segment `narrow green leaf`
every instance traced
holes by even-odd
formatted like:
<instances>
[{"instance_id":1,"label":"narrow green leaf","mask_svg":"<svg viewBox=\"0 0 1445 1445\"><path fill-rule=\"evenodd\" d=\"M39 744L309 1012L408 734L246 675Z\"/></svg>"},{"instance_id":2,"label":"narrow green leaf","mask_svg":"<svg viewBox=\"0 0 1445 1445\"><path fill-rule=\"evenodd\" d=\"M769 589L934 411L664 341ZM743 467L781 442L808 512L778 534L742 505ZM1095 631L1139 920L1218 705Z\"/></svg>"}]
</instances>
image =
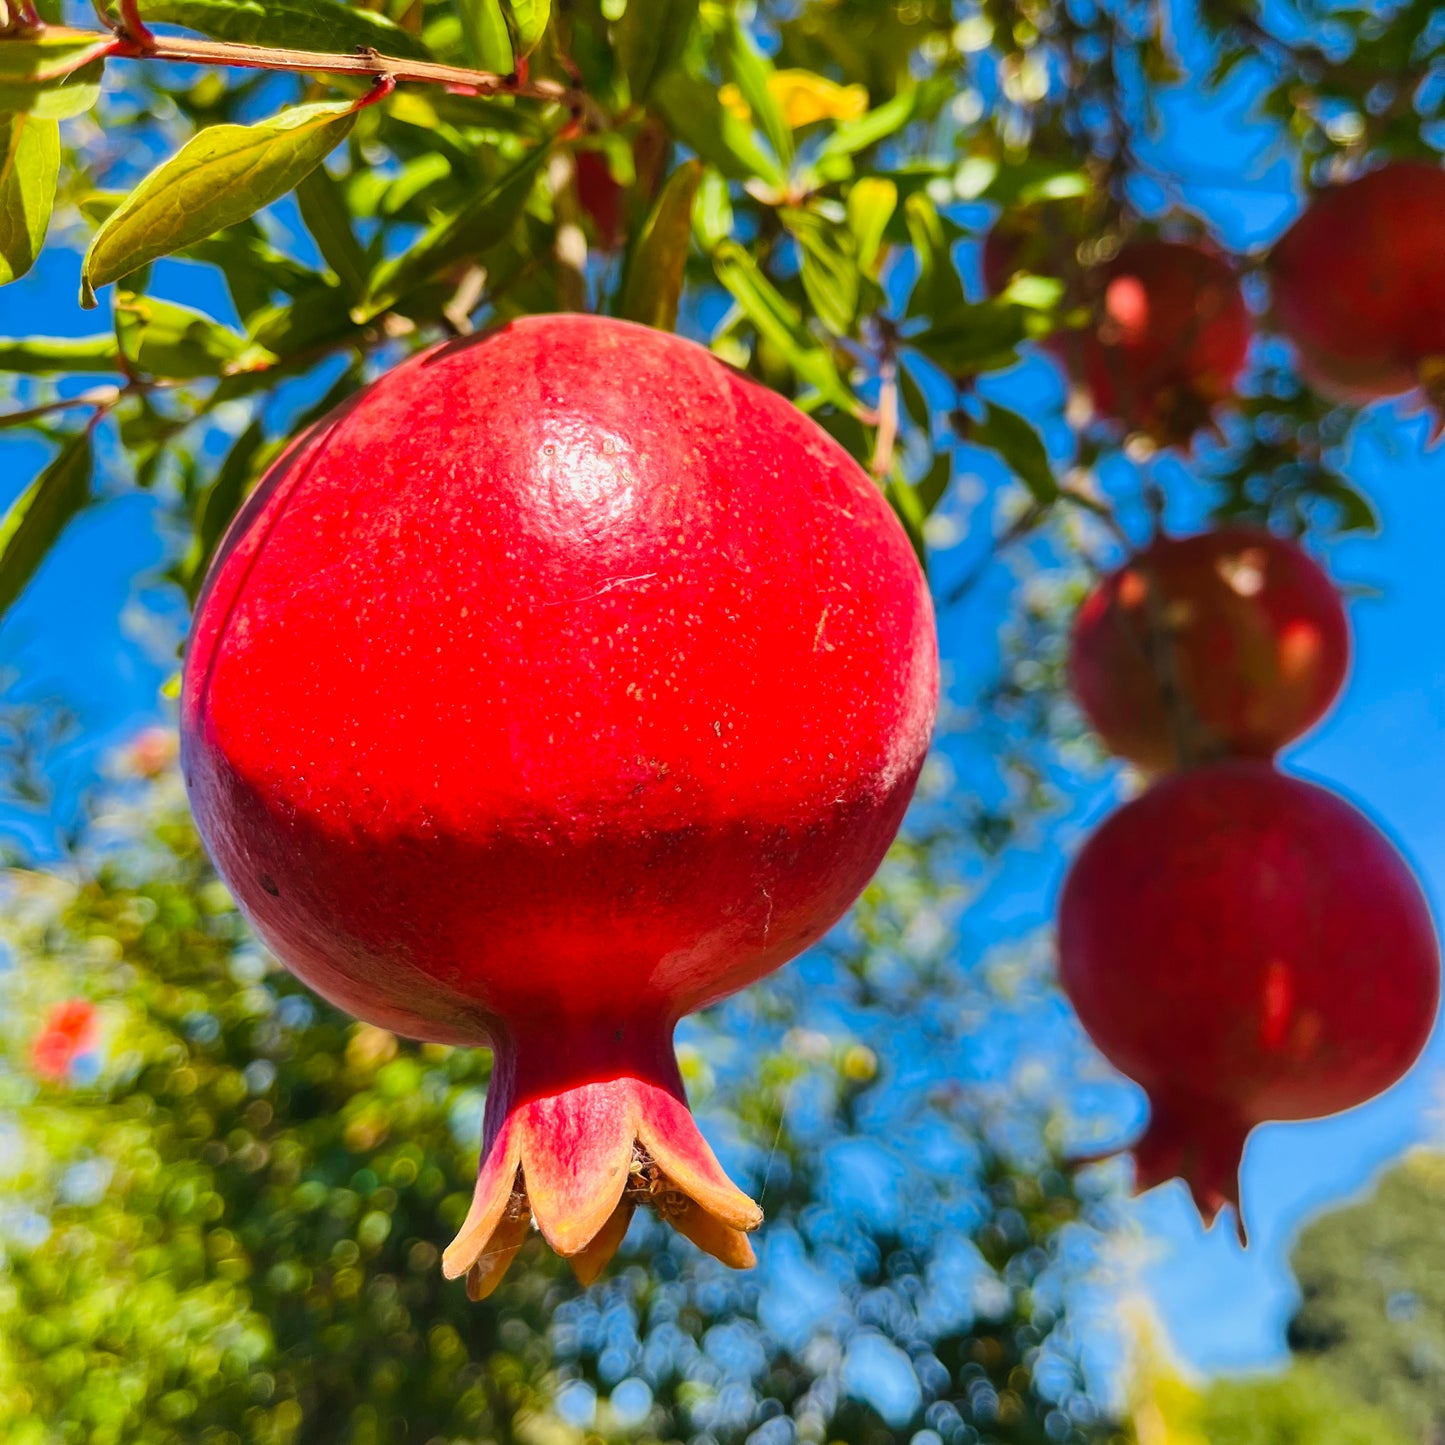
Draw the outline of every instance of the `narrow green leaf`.
<instances>
[{"instance_id":1,"label":"narrow green leaf","mask_svg":"<svg viewBox=\"0 0 1445 1445\"><path fill-rule=\"evenodd\" d=\"M514 39L516 52L523 56L529 55L537 46L545 34L550 16L550 0L505 0L508 23Z\"/></svg>"},{"instance_id":2,"label":"narrow green leaf","mask_svg":"<svg viewBox=\"0 0 1445 1445\"><path fill-rule=\"evenodd\" d=\"M300 182L296 190L296 197L303 221L327 264L342 283L349 301L357 300L364 290L369 269L365 255L352 228L349 210L340 186L323 166L319 166Z\"/></svg>"},{"instance_id":3,"label":"narrow green leaf","mask_svg":"<svg viewBox=\"0 0 1445 1445\"><path fill-rule=\"evenodd\" d=\"M692 229L692 211L703 169L700 162L694 159L677 168L668 179L643 226L631 256L619 315L665 331L675 327Z\"/></svg>"},{"instance_id":4,"label":"narrow green leaf","mask_svg":"<svg viewBox=\"0 0 1445 1445\"><path fill-rule=\"evenodd\" d=\"M377 11L332 0L142 0L141 9L145 19L176 24L218 40L261 44L270 47L337 52L372 49L389 56L412 59L430 59L428 48L415 36Z\"/></svg>"},{"instance_id":5,"label":"narrow green leaf","mask_svg":"<svg viewBox=\"0 0 1445 1445\"><path fill-rule=\"evenodd\" d=\"M886 498L901 522L921 567L927 576L928 562L924 528L928 515L916 488L903 476L896 473L885 482L883 490Z\"/></svg>"},{"instance_id":6,"label":"narrow green leaf","mask_svg":"<svg viewBox=\"0 0 1445 1445\"><path fill-rule=\"evenodd\" d=\"M850 188L847 200L847 221L854 238L859 266L864 273L876 279L882 263L884 234L897 206L898 193L896 184L887 178L863 177Z\"/></svg>"},{"instance_id":7,"label":"narrow green leaf","mask_svg":"<svg viewBox=\"0 0 1445 1445\"><path fill-rule=\"evenodd\" d=\"M150 173L98 230L82 266L82 305L95 305L94 289L242 220L289 191L343 139L355 123L357 109L350 101L301 106L251 126L220 124L199 132L175 155Z\"/></svg>"},{"instance_id":8,"label":"narrow green leaf","mask_svg":"<svg viewBox=\"0 0 1445 1445\"><path fill-rule=\"evenodd\" d=\"M1367 496L1344 478L1330 473L1321 472L1312 478L1314 494L1324 498L1338 509L1336 527L1341 532L1359 532L1374 534L1380 530L1379 518L1373 504Z\"/></svg>"},{"instance_id":9,"label":"narrow green leaf","mask_svg":"<svg viewBox=\"0 0 1445 1445\"><path fill-rule=\"evenodd\" d=\"M936 455L928 474L912 485L926 515L931 515L943 498L952 477L952 455L948 452L941 452Z\"/></svg>"},{"instance_id":10,"label":"narrow green leaf","mask_svg":"<svg viewBox=\"0 0 1445 1445\"><path fill-rule=\"evenodd\" d=\"M778 212L781 220L798 242L801 252L801 277L805 292L820 321L833 335L844 336L851 332L858 310L861 286L861 278L853 248L852 234L844 227L831 223L814 211L785 207Z\"/></svg>"},{"instance_id":11,"label":"narrow green leaf","mask_svg":"<svg viewBox=\"0 0 1445 1445\"><path fill-rule=\"evenodd\" d=\"M403 255L382 264L373 276L367 294L352 315L354 320L363 321L377 314L432 277L444 267L469 256L474 257L503 238L522 213L551 148L546 144L537 146L454 213L439 220Z\"/></svg>"},{"instance_id":12,"label":"narrow green leaf","mask_svg":"<svg viewBox=\"0 0 1445 1445\"><path fill-rule=\"evenodd\" d=\"M119 372L119 348L114 334L105 333L89 337L73 338L31 337L25 338L0 338L0 371L26 375Z\"/></svg>"},{"instance_id":13,"label":"narrow green leaf","mask_svg":"<svg viewBox=\"0 0 1445 1445\"><path fill-rule=\"evenodd\" d=\"M58 120L69 118L89 110L98 101L104 58L116 43L110 36L53 25L22 39L11 38L0 40L0 112L24 112L38 119Z\"/></svg>"},{"instance_id":14,"label":"narrow green leaf","mask_svg":"<svg viewBox=\"0 0 1445 1445\"><path fill-rule=\"evenodd\" d=\"M49 224L58 176L60 146L57 121L23 113L0 114L0 286L27 273L41 250Z\"/></svg>"},{"instance_id":15,"label":"narrow green leaf","mask_svg":"<svg viewBox=\"0 0 1445 1445\"><path fill-rule=\"evenodd\" d=\"M699 0L630 0L616 28L616 48L635 103L641 104L649 100L656 85L676 68L684 52L699 9Z\"/></svg>"},{"instance_id":16,"label":"narrow green leaf","mask_svg":"<svg viewBox=\"0 0 1445 1445\"><path fill-rule=\"evenodd\" d=\"M1058 499L1059 487L1042 440L1033 426L1017 413L989 401L984 401L984 420L971 430L969 439L997 452L1040 505L1048 505Z\"/></svg>"},{"instance_id":17,"label":"narrow green leaf","mask_svg":"<svg viewBox=\"0 0 1445 1445\"><path fill-rule=\"evenodd\" d=\"M479 69L503 75L511 74L516 66L512 40L500 0L458 0L457 9L462 28L463 48L469 63Z\"/></svg>"},{"instance_id":18,"label":"narrow green leaf","mask_svg":"<svg viewBox=\"0 0 1445 1445\"><path fill-rule=\"evenodd\" d=\"M679 141L731 179L745 182L757 176L781 192L787 180L776 159L760 146L752 129L720 104L716 88L675 70L653 86L652 102Z\"/></svg>"},{"instance_id":19,"label":"narrow green leaf","mask_svg":"<svg viewBox=\"0 0 1445 1445\"><path fill-rule=\"evenodd\" d=\"M92 454L88 430L71 438L56 457L11 505L0 522L0 619L8 613L67 524L89 501L92 466Z\"/></svg>"},{"instance_id":20,"label":"narrow green leaf","mask_svg":"<svg viewBox=\"0 0 1445 1445\"><path fill-rule=\"evenodd\" d=\"M795 309L785 300L760 269L755 259L741 246L730 239L718 247L713 256L714 267L722 284L730 291L757 330L781 351L800 380L816 389L823 399L844 410L855 414L862 408L841 377L831 354L812 338Z\"/></svg>"},{"instance_id":21,"label":"narrow green leaf","mask_svg":"<svg viewBox=\"0 0 1445 1445\"><path fill-rule=\"evenodd\" d=\"M340 344L361 330L349 313L350 296L345 290L322 277L315 277L312 283L282 304L263 308L248 319L248 331L253 341L278 357L284 358Z\"/></svg>"},{"instance_id":22,"label":"narrow green leaf","mask_svg":"<svg viewBox=\"0 0 1445 1445\"><path fill-rule=\"evenodd\" d=\"M894 135L913 119L924 92L921 87L916 87L895 97L854 120L844 122L838 125L819 150L818 159L820 164L835 157L852 155Z\"/></svg>"},{"instance_id":23,"label":"narrow green leaf","mask_svg":"<svg viewBox=\"0 0 1445 1445\"><path fill-rule=\"evenodd\" d=\"M150 376L181 380L219 376L233 370L245 370L275 358L197 310L146 296L138 296L122 291L115 298L115 325L120 351L130 368Z\"/></svg>"},{"instance_id":24,"label":"narrow green leaf","mask_svg":"<svg viewBox=\"0 0 1445 1445\"><path fill-rule=\"evenodd\" d=\"M776 98L769 88L769 78L773 72L773 64L758 52L742 25L734 18L723 30L718 39L718 57L724 72L736 87L752 113L753 119L762 130L784 168L791 164L794 154L792 131Z\"/></svg>"},{"instance_id":25,"label":"narrow green leaf","mask_svg":"<svg viewBox=\"0 0 1445 1445\"><path fill-rule=\"evenodd\" d=\"M952 260L949 234L934 204L925 194L919 192L907 197L903 207L908 233L918 256L919 274L909 299L908 314L932 319L950 313L964 305L964 294L961 281Z\"/></svg>"},{"instance_id":26,"label":"narrow green leaf","mask_svg":"<svg viewBox=\"0 0 1445 1445\"><path fill-rule=\"evenodd\" d=\"M253 420L232 445L211 483L201 492L194 510L195 522L192 544L181 567L181 579L190 598L194 601L218 544L246 494L249 484L256 479L266 440L261 420Z\"/></svg>"}]
</instances>

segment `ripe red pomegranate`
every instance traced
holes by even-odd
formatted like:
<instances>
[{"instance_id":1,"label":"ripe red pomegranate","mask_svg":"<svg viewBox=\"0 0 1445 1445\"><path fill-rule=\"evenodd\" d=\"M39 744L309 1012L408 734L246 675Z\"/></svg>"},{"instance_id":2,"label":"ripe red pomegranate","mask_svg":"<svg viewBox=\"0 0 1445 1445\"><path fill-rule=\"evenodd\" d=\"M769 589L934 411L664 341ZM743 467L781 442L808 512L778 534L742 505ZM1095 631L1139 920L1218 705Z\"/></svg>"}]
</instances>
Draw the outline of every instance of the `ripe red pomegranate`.
<instances>
[{"instance_id":1,"label":"ripe red pomegranate","mask_svg":"<svg viewBox=\"0 0 1445 1445\"><path fill-rule=\"evenodd\" d=\"M1426 386L1438 399L1445 376L1445 275L1439 262L1445 243L1445 170L1423 162L1396 162L1318 194L1272 250L1269 260L1275 322L1296 348L1300 375L1325 397L1356 404Z\"/></svg>"},{"instance_id":2,"label":"ripe red pomegranate","mask_svg":"<svg viewBox=\"0 0 1445 1445\"><path fill-rule=\"evenodd\" d=\"M1339 593L1323 570L1295 544L1256 527L1231 526L1193 536L1159 539L1105 579L1087 596L1074 621L1068 662L1071 687L1089 721L1111 751L1151 771L1165 771L1186 762L1231 754L1267 758L1318 721L1341 689L1348 669L1350 631Z\"/></svg>"},{"instance_id":3,"label":"ripe red pomegranate","mask_svg":"<svg viewBox=\"0 0 1445 1445\"><path fill-rule=\"evenodd\" d=\"M1062 334L1070 371L1088 388L1097 412L1165 445L1185 443L1231 395L1247 356L1251 323L1238 283L1226 259L1201 244L1142 239L1126 245L1089 280L1096 293L1096 322L1092 329Z\"/></svg>"},{"instance_id":4,"label":"ripe red pomegranate","mask_svg":"<svg viewBox=\"0 0 1445 1445\"><path fill-rule=\"evenodd\" d=\"M894 836L924 757L936 703L937 663L929 597L907 539L876 487L837 444L793 406L683 339L599 317L527 318L486 337L441 346L397 368L306 433L264 478L225 539L199 604L183 680L182 763L202 837L245 911L276 955L327 998L372 1023L413 1036L495 1050L475 1205L443 1264L479 1297L495 1285L534 1222L588 1282L616 1251L636 1203L652 1203L685 1235L730 1264L746 1266L760 1210L724 1176L689 1114L670 1039L678 1018L773 971L825 932L860 891Z\"/></svg>"},{"instance_id":5,"label":"ripe red pomegranate","mask_svg":"<svg viewBox=\"0 0 1445 1445\"><path fill-rule=\"evenodd\" d=\"M1209 1222L1226 1202L1238 1206L1238 1165L1247 1133L1260 1121L1316 1118L1361 1104L1399 1079L1421 1050L1433 1023L1439 992L1439 951L1427 903L1405 862L1372 823L1339 796L1253 760L1234 760L1175 774L1109 817L1077 856L1064 885L1059 921L1060 979L1088 1034L1109 1060L1150 1094L1151 1122L1135 1149L1140 1189L1180 1174Z\"/></svg>"}]
</instances>

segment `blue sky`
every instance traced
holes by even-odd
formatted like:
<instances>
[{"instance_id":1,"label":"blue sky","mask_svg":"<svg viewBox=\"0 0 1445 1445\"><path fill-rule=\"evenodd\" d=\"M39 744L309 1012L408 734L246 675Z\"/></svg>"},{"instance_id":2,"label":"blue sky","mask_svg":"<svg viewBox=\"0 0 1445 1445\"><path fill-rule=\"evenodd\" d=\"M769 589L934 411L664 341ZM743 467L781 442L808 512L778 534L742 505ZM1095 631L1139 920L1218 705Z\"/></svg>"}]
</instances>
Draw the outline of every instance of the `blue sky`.
<instances>
[{"instance_id":1,"label":"blue sky","mask_svg":"<svg viewBox=\"0 0 1445 1445\"><path fill-rule=\"evenodd\" d=\"M1288 765L1346 792L1383 824L1417 866L1439 917L1445 900L1445 760L1439 742L1445 723L1445 669L1439 668L1439 540L1445 529L1440 457L1422 451L1424 424L1380 407L1360 419L1345 468L1375 500L1385 523L1381 537L1340 544L1328 557L1336 576L1380 591L1351 605L1357 655L1348 690L1328 720L1288 757ZM1180 1187L1167 1186L1133 1207L1151 1242L1138 1267L1183 1358L1206 1369L1257 1368L1283 1359L1283 1325L1294 1299L1286 1258L1293 1238L1309 1215L1364 1188L1379 1169L1413 1143L1435 1138L1445 1044L1438 1037L1408 1080L1381 1100L1334 1120L1258 1130L1246 1158L1244 1185L1252 1243L1242 1253L1227 1226L1204 1235ZM62 696L83 723L83 740L55 761L62 794L82 785L100 752L161 711L157 688L173 669L174 612L152 588L149 600L163 608L159 625L137 581L164 553L147 499L120 494L81 518L0 631L0 663L18 696ZM1258 81L1245 66L1224 96L1204 102L1186 89L1166 103L1166 137L1145 151L1180 179L1181 192L1232 248L1244 250L1274 238L1297 205L1286 162L1260 162L1269 137L1247 121L1248 100ZM971 926L1010 935L1046 921L1069 844L1111 804L1109 788L1080 791L1074 816L1008 869L1006 897L995 887ZM76 257L53 250L25 282L0 290L0 333L82 334L97 328L96 316L76 306ZM963 689L991 660L1005 592L992 585L941 618L942 646ZM1040 415L1054 444L1065 446L1055 381L1038 365L999 388ZM20 491L44 453L31 443L0 436L0 502ZM227 313L219 286L164 285L180 273L160 267L164 293ZM978 552L976 537L938 559L940 592ZM1187 59L1199 59L1187 25L1176 29ZM1160 195L1141 187L1140 203L1157 205Z\"/></svg>"}]
</instances>

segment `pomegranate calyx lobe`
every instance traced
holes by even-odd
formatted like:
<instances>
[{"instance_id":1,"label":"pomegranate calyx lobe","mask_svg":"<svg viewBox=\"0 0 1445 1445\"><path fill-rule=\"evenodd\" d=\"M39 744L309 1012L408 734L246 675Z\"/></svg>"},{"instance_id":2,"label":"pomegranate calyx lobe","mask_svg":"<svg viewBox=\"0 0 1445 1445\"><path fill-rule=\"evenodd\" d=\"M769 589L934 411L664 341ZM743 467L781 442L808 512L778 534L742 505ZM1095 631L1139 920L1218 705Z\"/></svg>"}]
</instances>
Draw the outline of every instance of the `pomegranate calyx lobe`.
<instances>
[{"instance_id":1,"label":"pomegranate calyx lobe","mask_svg":"<svg viewBox=\"0 0 1445 1445\"><path fill-rule=\"evenodd\" d=\"M1239 1176L1245 1142L1253 1125L1237 1117L1227 1107L1206 1102L1187 1104L1164 1102L1151 1098L1150 1119L1144 1133L1132 1147L1135 1164L1135 1188L1140 1194L1177 1177L1185 1184L1206 1228L1212 1227L1221 1211L1227 1206L1233 1209L1240 1244L1248 1243L1240 1199Z\"/></svg>"},{"instance_id":2,"label":"pomegranate calyx lobe","mask_svg":"<svg viewBox=\"0 0 1445 1445\"><path fill-rule=\"evenodd\" d=\"M484 1128L483 1157L470 1213L443 1257L443 1272L452 1279L466 1274L471 1298L482 1299L498 1284L533 1223L555 1251L568 1259L584 1286L595 1280L620 1246L636 1206L647 1204L692 1242L734 1268L748 1268L755 1260L745 1234L762 1224L762 1210L727 1178L689 1111L674 1058L661 1039L654 1039L625 1066L602 1056L562 1071L535 1068L543 1053L535 1044L520 1051L500 1042Z\"/></svg>"}]
</instances>

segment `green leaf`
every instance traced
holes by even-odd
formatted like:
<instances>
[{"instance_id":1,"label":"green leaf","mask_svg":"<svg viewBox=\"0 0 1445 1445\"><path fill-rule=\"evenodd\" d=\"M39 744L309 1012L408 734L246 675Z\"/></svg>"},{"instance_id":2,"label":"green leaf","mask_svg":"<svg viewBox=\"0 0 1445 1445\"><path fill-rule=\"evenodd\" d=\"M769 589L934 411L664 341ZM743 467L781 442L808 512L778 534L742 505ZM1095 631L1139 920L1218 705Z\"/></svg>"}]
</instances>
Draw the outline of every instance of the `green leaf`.
<instances>
[{"instance_id":1,"label":"green leaf","mask_svg":"<svg viewBox=\"0 0 1445 1445\"><path fill-rule=\"evenodd\" d=\"M377 11L332 0L142 0L141 9L145 19L176 24L218 40L261 44L269 47L338 52L373 49L385 55L410 59L429 59L431 53L418 38Z\"/></svg>"},{"instance_id":2,"label":"green leaf","mask_svg":"<svg viewBox=\"0 0 1445 1445\"><path fill-rule=\"evenodd\" d=\"M500 0L458 0L457 10L462 29L463 49L470 64L479 69L502 75L511 74L516 66L512 40Z\"/></svg>"},{"instance_id":3,"label":"green leaf","mask_svg":"<svg viewBox=\"0 0 1445 1445\"><path fill-rule=\"evenodd\" d=\"M917 350L952 377L962 377L1002 368L1016 360L1016 348L1028 335L1021 309L997 300L974 304L963 303L937 320L927 330L906 339L905 344Z\"/></svg>"},{"instance_id":4,"label":"green leaf","mask_svg":"<svg viewBox=\"0 0 1445 1445\"><path fill-rule=\"evenodd\" d=\"M641 104L649 100L656 85L675 69L683 54L699 9L698 0L630 0L616 28L616 48L635 103Z\"/></svg>"},{"instance_id":5,"label":"green leaf","mask_svg":"<svg viewBox=\"0 0 1445 1445\"><path fill-rule=\"evenodd\" d=\"M0 523L0 619L8 613L67 524L89 501L92 466L92 454L88 430L71 438L56 457L11 505Z\"/></svg>"},{"instance_id":6,"label":"green leaf","mask_svg":"<svg viewBox=\"0 0 1445 1445\"><path fill-rule=\"evenodd\" d=\"M731 179L746 181L758 176L780 192L786 186L786 178L775 158L759 145L753 130L721 105L716 88L675 70L653 87L652 102L679 141Z\"/></svg>"},{"instance_id":7,"label":"green leaf","mask_svg":"<svg viewBox=\"0 0 1445 1445\"><path fill-rule=\"evenodd\" d=\"M323 166L319 166L300 182L296 190L296 197L303 221L327 264L342 283L349 301L357 300L364 291L369 267L365 256L352 228L350 214L341 187Z\"/></svg>"},{"instance_id":8,"label":"green leaf","mask_svg":"<svg viewBox=\"0 0 1445 1445\"><path fill-rule=\"evenodd\" d=\"M1336 529L1341 532L1361 532L1373 534L1380 530L1379 518L1372 503L1366 495L1342 477L1322 472L1313 477L1311 489L1316 496L1322 497L1337 508Z\"/></svg>"},{"instance_id":9,"label":"green leaf","mask_svg":"<svg viewBox=\"0 0 1445 1445\"><path fill-rule=\"evenodd\" d=\"M245 370L275 358L197 310L146 296L138 296L122 291L115 298L115 323L120 352L131 369L156 377L180 380L219 376L233 370Z\"/></svg>"},{"instance_id":10,"label":"green leaf","mask_svg":"<svg viewBox=\"0 0 1445 1445\"><path fill-rule=\"evenodd\" d=\"M49 224L58 176L60 147L57 121L24 113L0 114L0 286L27 273L41 250Z\"/></svg>"},{"instance_id":11,"label":"green leaf","mask_svg":"<svg viewBox=\"0 0 1445 1445\"><path fill-rule=\"evenodd\" d=\"M896 207L898 195L897 187L891 180L875 177L863 177L852 186L847 196L847 221L854 238L859 268L867 275L876 279L882 264L884 234Z\"/></svg>"},{"instance_id":12,"label":"green leaf","mask_svg":"<svg viewBox=\"0 0 1445 1445\"><path fill-rule=\"evenodd\" d=\"M0 338L0 371L31 375L120 371L119 348L114 334L105 333L94 336L77 338L30 337L26 338Z\"/></svg>"},{"instance_id":13,"label":"green leaf","mask_svg":"<svg viewBox=\"0 0 1445 1445\"><path fill-rule=\"evenodd\" d=\"M927 553L924 529L928 514L915 487L901 475L895 474L885 482L883 492L901 522L922 568L927 576Z\"/></svg>"},{"instance_id":14,"label":"green leaf","mask_svg":"<svg viewBox=\"0 0 1445 1445\"><path fill-rule=\"evenodd\" d=\"M965 304L962 284L952 260L949 233L932 201L921 192L906 197L904 215L908 231L918 257L919 274L909 299L908 314L934 318L951 313Z\"/></svg>"},{"instance_id":15,"label":"green leaf","mask_svg":"<svg viewBox=\"0 0 1445 1445\"><path fill-rule=\"evenodd\" d=\"M619 315L665 331L675 328L692 230L692 212L702 174L702 163L694 159L677 168L666 182L642 228L630 259Z\"/></svg>"},{"instance_id":16,"label":"green leaf","mask_svg":"<svg viewBox=\"0 0 1445 1445\"><path fill-rule=\"evenodd\" d=\"M741 245L727 239L716 250L712 259L720 281L731 292L756 329L782 353L800 380L816 389L824 399L843 410L856 414L862 407L845 384L830 353L812 339L796 310L776 290L753 258Z\"/></svg>"},{"instance_id":17,"label":"green leaf","mask_svg":"<svg viewBox=\"0 0 1445 1445\"><path fill-rule=\"evenodd\" d=\"M1039 505L1048 505L1058 499L1059 487L1042 440L1032 425L1016 412L984 400L984 420L970 429L969 439L997 452Z\"/></svg>"},{"instance_id":18,"label":"green leaf","mask_svg":"<svg viewBox=\"0 0 1445 1445\"><path fill-rule=\"evenodd\" d=\"M209 486L200 494L195 509L195 526L192 544L181 568L183 580L188 594L194 602L214 552L258 471L258 462L266 442L264 427L259 420L253 420L236 440Z\"/></svg>"},{"instance_id":19,"label":"green leaf","mask_svg":"<svg viewBox=\"0 0 1445 1445\"><path fill-rule=\"evenodd\" d=\"M932 92L928 87L917 86L856 118L838 125L819 150L818 161L820 165L832 158L853 155L894 135L914 118L923 102L931 97Z\"/></svg>"},{"instance_id":20,"label":"green leaf","mask_svg":"<svg viewBox=\"0 0 1445 1445\"><path fill-rule=\"evenodd\" d=\"M25 112L38 119L61 120L84 113L98 101L104 58L117 43L111 36L54 25L22 39L0 37L0 112Z\"/></svg>"},{"instance_id":21,"label":"green leaf","mask_svg":"<svg viewBox=\"0 0 1445 1445\"><path fill-rule=\"evenodd\" d=\"M82 305L94 306L96 288L242 220L294 188L348 134L357 119L354 102L331 102L298 107L251 126L221 124L203 130L147 176L97 231L82 266Z\"/></svg>"},{"instance_id":22,"label":"green leaf","mask_svg":"<svg viewBox=\"0 0 1445 1445\"><path fill-rule=\"evenodd\" d=\"M280 359L336 346L356 335L361 329L350 315L348 292L322 277L315 277L310 285L282 304L263 308L248 319L248 332L254 342Z\"/></svg>"},{"instance_id":23,"label":"green leaf","mask_svg":"<svg viewBox=\"0 0 1445 1445\"><path fill-rule=\"evenodd\" d=\"M536 146L457 211L439 220L403 255L381 264L372 279L367 293L353 314L353 319L365 322L457 260L475 256L504 237L523 211L551 148L545 144Z\"/></svg>"},{"instance_id":24,"label":"green leaf","mask_svg":"<svg viewBox=\"0 0 1445 1445\"><path fill-rule=\"evenodd\" d=\"M523 57L531 54L545 34L550 17L550 0L505 0L508 23L515 42L516 52Z\"/></svg>"},{"instance_id":25,"label":"green leaf","mask_svg":"<svg viewBox=\"0 0 1445 1445\"><path fill-rule=\"evenodd\" d=\"M792 162L794 151L792 131L768 83L774 67L756 49L742 25L734 18L722 31L717 44L718 58L724 72L735 85L769 141L775 154L785 168Z\"/></svg>"},{"instance_id":26,"label":"green leaf","mask_svg":"<svg viewBox=\"0 0 1445 1445\"><path fill-rule=\"evenodd\" d=\"M841 337L850 333L858 311L861 277L855 257L852 253L853 241L851 231L830 222L814 211L790 207L779 210L780 218L799 244L801 255L801 278L807 297L819 319L830 332Z\"/></svg>"}]
</instances>

